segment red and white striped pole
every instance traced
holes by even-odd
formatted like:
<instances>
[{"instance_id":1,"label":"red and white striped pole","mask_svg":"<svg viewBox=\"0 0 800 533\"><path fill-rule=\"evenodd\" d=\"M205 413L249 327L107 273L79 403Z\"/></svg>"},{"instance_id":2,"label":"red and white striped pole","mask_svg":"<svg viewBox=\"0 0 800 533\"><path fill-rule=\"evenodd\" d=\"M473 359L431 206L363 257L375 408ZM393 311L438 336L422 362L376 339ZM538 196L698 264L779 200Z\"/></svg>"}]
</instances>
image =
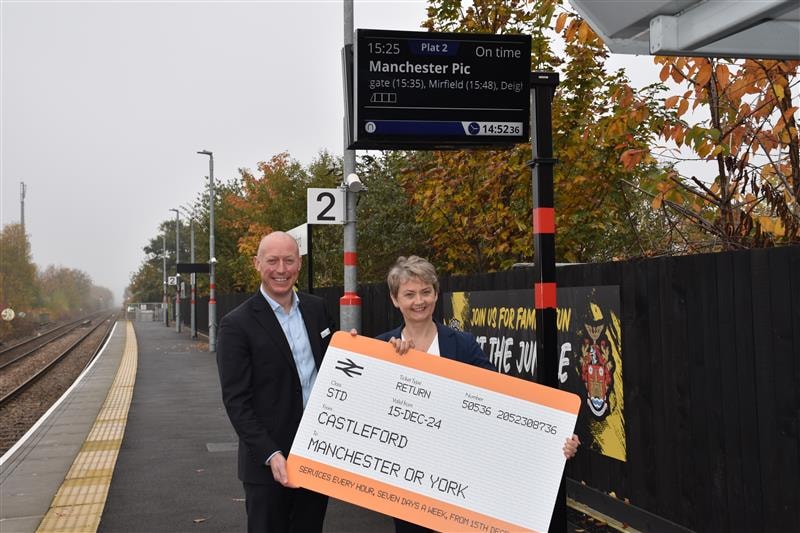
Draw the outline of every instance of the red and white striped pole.
<instances>
[{"instance_id":1,"label":"red and white striped pole","mask_svg":"<svg viewBox=\"0 0 800 533\"><path fill-rule=\"evenodd\" d=\"M340 324L343 331L354 329L361 332L361 299L357 292L357 262L355 220L355 205L356 193L346 192L348 220L345 225L344 232L344 293L340 300ZM350 205L354 205L351 217ZM348 231L348 226L352 226L352 230Z\"/></svg>"},{"instance_id":2,"label":"red and white striped pole","mask_svg":"<svg viewBox=\"0 0 800 533\"><path fill-rule=\"evenodd\" d=\"M344 120L344 129L343 185L345 189L346 209L346 218L343 230L344 258L344 293L340 300L340 330L347 331L354 328L361 333L361 299L357 293L357 286L356 210L357 190L360 190L360 182L355 174L355 151L348 148L348 120ZM345 0L343 4L344 10L344 46L353 45L353 0ZM351 186L351 175L355 177L355 181L359 184L355 188Z\"/></svg>"}]
</instances>

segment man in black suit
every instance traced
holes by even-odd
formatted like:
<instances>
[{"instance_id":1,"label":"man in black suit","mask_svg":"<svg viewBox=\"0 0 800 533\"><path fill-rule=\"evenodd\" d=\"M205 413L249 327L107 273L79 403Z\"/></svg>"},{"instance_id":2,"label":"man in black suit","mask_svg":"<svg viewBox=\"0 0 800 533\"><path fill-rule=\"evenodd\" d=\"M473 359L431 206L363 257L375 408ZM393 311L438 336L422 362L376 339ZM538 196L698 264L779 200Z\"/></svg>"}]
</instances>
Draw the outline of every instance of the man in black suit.
<instances>
[{"instance_id":1,"label":"man in black suit","mask_svg":"<svg viewBox=\"0 0 800 533\"><path fill-rule=\"evenodd\" d=\"M238 456L238 474L245 487L248 532L321 532L327 503L327 496L289 485L285 458L290 449L323 356L334 330L334 324L321 298L293 291L302 263L295 239L283 232L273 232L261 240L254 264L261 277L260 291L222 318L219 329L217 359L224 404L231 422L239 437Z\"/></svg>"}]
</instances>

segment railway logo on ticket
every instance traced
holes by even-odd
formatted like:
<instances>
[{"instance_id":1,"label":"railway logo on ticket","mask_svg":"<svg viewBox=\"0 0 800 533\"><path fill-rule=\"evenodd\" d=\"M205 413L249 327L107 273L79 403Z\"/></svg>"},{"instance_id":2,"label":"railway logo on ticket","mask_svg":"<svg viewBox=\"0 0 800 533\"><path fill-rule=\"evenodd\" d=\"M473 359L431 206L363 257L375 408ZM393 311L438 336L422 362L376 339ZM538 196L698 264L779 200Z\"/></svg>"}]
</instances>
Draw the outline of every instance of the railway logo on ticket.
<instances>
[{"instance_id":1,"label":"railway logo on ticket","mask_svg":"<svg viewBox=\"0 0 800 533\"><path fill-rule=\"evenodd\" d=\"M400 357L387 342L337 332L330 343L288 458L290 482L367 508L440 531L547 531L565 463L562 449L564 441L572 434L581 400L576 395L414 350Z\"/></svg>"}]
</instances>

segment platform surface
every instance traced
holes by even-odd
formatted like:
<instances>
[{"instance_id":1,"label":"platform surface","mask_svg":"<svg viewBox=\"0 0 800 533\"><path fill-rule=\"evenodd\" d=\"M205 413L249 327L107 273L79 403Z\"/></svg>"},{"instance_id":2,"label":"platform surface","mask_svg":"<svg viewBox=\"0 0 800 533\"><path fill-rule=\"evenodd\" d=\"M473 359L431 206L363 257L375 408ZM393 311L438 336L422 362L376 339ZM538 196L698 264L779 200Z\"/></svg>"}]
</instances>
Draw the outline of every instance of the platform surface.
<instances>
[{"instance_id":1,"label":"platform surface","mask_svg":"<svg viewBox=\"0 0 800 533\"><path fill-rule=\"evenodd\" d=\"M190 531L239 532L247 530L243 488L236 474L236 436L222 405L215 355L208 352L205 339L193 340L185 329L181 334L156 322L136 322L135 326L139 349L138 374L126 430L99 530L103 532L173 532ZM326 517L325 532L393 532L391 519L338 501L331 501Z\"/></svg>"}]
</instances>

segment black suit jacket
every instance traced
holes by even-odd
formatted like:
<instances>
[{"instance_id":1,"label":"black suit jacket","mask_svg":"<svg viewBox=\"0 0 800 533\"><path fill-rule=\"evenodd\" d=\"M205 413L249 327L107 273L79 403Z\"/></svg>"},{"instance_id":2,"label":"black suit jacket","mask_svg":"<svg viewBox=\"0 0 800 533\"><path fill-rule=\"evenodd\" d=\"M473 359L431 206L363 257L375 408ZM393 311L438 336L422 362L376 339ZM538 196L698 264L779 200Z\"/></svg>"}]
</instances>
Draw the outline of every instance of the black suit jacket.
<instances>
[{"instance_id":1,"label":"black suit jacket","mask_svg":"<svg viewBox=\"0 0 800 533\"><path fill-rule=\"evenodd\" d=\"M219 327L217 345L217 361L224 404L232 424L239 437L238 456L238 476L245 483L274 483L270 468L264 464L276 450L288 455L303 412L302 391L295 363L287 340L273 311L262 294L259 292L222 318ZM321 298L298 292L300 310L304 321L313 355L318 369L334 331L334 324Z\"/></svg>"},{"instance_id":2,"label":"black suit jacket","mask_svg":"<svg viewBox=\"0 0 800 533\"><path fill-rule=\"evenodd\" d=\"M436 323L438 335L439 349L441 356L450 359L495 371L498 369L491 363L476 341L472 334L455 330L439 323ZM377 336L376 339L387 341L392 337L401 338L401 332L404 326L402 324L400 327Z\"/></svg>"}]
</instances>

